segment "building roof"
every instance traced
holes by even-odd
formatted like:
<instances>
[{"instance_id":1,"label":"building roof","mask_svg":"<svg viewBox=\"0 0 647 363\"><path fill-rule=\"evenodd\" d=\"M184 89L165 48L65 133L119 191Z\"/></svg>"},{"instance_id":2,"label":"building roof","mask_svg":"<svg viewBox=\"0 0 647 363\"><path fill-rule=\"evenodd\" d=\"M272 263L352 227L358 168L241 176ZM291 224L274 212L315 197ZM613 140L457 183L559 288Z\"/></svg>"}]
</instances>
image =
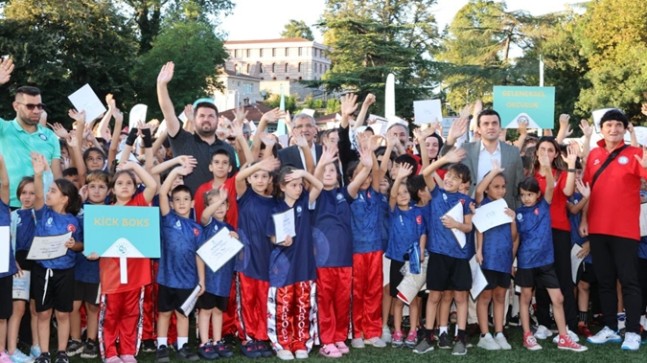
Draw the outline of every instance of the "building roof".
<instances>
[{"instance_id":1,"label":"building roof","mask_svg":"<svg viewBox=\"0 0 647 363\"><path fill-rule=\"evenodd\" d=\"M261 102L256 102L251 104L244 106L244 109L247 113L247 119L251 121L260 121L263 114L273 109L269 106ZM219 111L219 115L227 118L233 120L235 117L234 113L236 109L231 109L220 112Z\"/></svg>"},{"instance_id":2,"label":"building roof","mask_svg":"<svg viewBox=\"0 0 647 363\"><path fill-rule=\"evenodd\" d=\"M237 77L243 79L251 80L256 81L261 81L262 79L263 78L251 76L243 73L238 73L234 71L227 69L222 69L220 74L222 75L223 73L227 75L228 76Z\"/></svg>"},{"instance_id":3,"label":"building roof","mask_svg":"<svg viewBox=\"0 0 647 363\"><path fill-rule=\"evenodd\" d=\"M269 43L276 43L299 42L314 42L304 38L297 37L295 38L283 38L269 39L247 40L233 40L224 42L225 45L246 44Z\"/></svg>"}]
</instances>

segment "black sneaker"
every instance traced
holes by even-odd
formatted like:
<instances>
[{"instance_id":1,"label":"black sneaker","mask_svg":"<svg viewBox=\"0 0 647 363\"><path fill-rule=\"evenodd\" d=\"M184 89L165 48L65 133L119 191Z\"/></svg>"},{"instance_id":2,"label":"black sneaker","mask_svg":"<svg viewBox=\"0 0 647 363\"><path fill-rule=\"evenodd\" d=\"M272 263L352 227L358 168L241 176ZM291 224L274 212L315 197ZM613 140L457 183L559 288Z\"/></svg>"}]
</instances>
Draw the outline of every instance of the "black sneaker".
<instances>
[{"instance_id":1,"label":"black sneaker","mask_svg":"<svg viewBox=\"0 0 647 363\"><path fill-rule=\"evenodd\" d=\"M198 361L200 358L196 353L192 351L187 342L182 347L182 348L177 351L177 356L180 360L189 361Z\"/></svg>"},{"instance_id":2,"label":"black sneaker","mask_svg":"<svg viewBox=\"0 0 647 363\"><path fill-rule=\"evenodd\" d=\"M444 333L440 334L438 342L438 348L441 349L451 349L452 347L452 342L448 334L447 333Z\"/></svg>"},{"instance_id":3,"label":"black sneaker","mask_svg":"<svg viewBox=\"0 0 647 363\"><path fill-rule=\"evenodd\" d=\"M245 345L241 344L241 350L242 354L248 358L253 358L251 359L259 358L262 356L262 352L258 349L260 348L258 344L259 343L254 340L249 340Z\"/></svg>"},{"instance_id":4,"label":"black sneaker","mask_svg":"<svg viewBox=\"0 0 647 363\"><path fill-rule=\"evenodd\" d=\"M214 348L214 347L210 341L198 347L198 354L202 359L207 360L214 360L220 357L219 356L219 355Z\"/></svg>"},{"instance_id":5,"label":"black sneaker","mask_svg":"<svg viewBox=\"0 0 647 363\"><path fill-rule=\"evenodd\" d=\"M258 350L261 352L261 356L265 358L268 358L274 356L274 352L269 342L265 341L257 341L258 346Z\"/></svg>"},{"instance_id":6,"label":"black sneaker","mask_svg":"<svg viewBox=\"0 0 647 363\"><path fill-rule=\"evenodd\" d=\"M56 355L55 362L56 363L70 363L68 355L63 351L58 351Z\"/></svg>"},{"instance_id":7,"label":"black sneaker","mask_svg":"<svg viewBox=\"0 0 647 363\"><path fill-rule=\"evenodd\" d=\"M170 353L168 347L165 345L161 345L156 349L155 362L158 363L169 363L170 361Z\"/></svg>"},{"instance_id":8,"label":"black sneaker","mask_svg":"<svg viewBox=\"0 0 647 363\"><path fill-rule=\"evenodd\" d=\"M233 352L228 344L223 339L215 344L213 346L214 349L220 357L227 358L232 357L234 353Z\"/></svg>"},{"instance_id":9,"label":"black sneaker","mask_svg":"<svg viewBox=\"0 0 647 363\"><path fill-rule=\"evenodd\" d=\"M97 342L93 340L89 339L84 343L83 349L80 356L85 359L92 359L97 357L98 355L98 349Z\"/></svg>"},{"instance_id":10,"label":"black sneaker","mask_svg":"<svg viewBox=\"0 0 647 363\"><path fill-rule=\"evenodd\" d=\"M142 341L142 351L146 353L151 353L156 351L157 349L155 340L149 339Z\"/></svg>"},{"instance_id":11,"label":"black sneaker","mask_svg":"<svg viewBox=\"0 0 647 363\"><path fill-rule=\"evenodd\" d=\"M49 352L43 352L35 359L35 363L51 363L51 357Z\"/></svg>"},{"instance_id":12,"label":"black sneaker","mask_svg":"<svg viewBox=\"0 0 647 363\"><path fill-rule=\"evenodd\" d=\"M80 354L83 350L83 344L84 343L79 340L70 339L68 342L66 350L66 354L70 357L76 356L76 355Z\"/></svg>"}]
</instances>

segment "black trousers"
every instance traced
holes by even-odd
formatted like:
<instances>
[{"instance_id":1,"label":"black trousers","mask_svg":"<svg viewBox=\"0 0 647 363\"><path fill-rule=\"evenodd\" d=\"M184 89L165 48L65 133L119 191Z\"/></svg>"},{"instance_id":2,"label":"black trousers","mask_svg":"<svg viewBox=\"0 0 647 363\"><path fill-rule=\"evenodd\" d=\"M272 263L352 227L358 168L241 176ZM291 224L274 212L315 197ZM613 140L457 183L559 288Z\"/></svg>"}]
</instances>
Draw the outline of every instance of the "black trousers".
<instances>
[{"instance_id":1,"label":"black trousers","mask_svg":"<svg viewBox=\"0 0 647 363\"><path fill-rule=\"evenodd\" d=\"M638 275L638 249L639 241L621 237L606 235L589 235L595 274L598 280L598 284L601 308L605 324L613 330L617 330L617 305L616 280L620 279L626 315L626 331L640 334L640 320L642 300L642 295Z\"/></svg>"},{"instance_id":2,"label":"black trousers","mask_svg":"<svg viewBox=\"0 0 647 363\"><path fill-rule=\"evenodd\" d=\"M577 303L574 293L574 284L572 280L571 263L570 253L571 249L571 245L570 232L554 229L552 229L552 235L554 251L554 266L564 300L563 304L566 323L568 328L572 331L577 332L578 316ZM549 308L551 301L546 289L537 289L535 294L537 305L536 316L539 324L549 327L551 322Z\"/></svg>"}]
</instances>

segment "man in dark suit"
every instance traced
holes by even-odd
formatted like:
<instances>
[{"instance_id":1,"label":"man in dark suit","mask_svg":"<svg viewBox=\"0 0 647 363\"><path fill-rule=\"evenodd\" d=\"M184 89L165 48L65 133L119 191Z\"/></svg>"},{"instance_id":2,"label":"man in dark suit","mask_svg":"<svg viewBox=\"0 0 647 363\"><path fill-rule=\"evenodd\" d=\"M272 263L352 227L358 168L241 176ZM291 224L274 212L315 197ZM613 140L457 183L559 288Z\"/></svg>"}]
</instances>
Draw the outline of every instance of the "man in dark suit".
<instances>
[{"instance_id":1,"label":"man in dark suit","mask_svg":"<svg viewBox=\"0 0 647 363\"><path fill-rule=\"evenodd\" d=\"M282 166L289 165L299 169L304 169L313 174L317 162L320 158L322 153L322 146L313 142L317 133L316 124L314 118L307 114L302 113L296 115L293 119L293 136L297 138L297 144L280 150L278 156ZM312 161L310 166L310 158Z\"/></svg>"}]
</instances>

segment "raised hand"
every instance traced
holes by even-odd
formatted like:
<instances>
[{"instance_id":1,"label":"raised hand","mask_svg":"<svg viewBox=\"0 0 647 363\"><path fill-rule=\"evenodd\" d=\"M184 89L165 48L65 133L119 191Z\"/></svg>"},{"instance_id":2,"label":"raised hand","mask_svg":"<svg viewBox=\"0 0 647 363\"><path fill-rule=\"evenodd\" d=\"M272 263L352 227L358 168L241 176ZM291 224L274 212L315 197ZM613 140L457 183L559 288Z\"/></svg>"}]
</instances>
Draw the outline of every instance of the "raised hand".
<instances>
[{"instance_id":1,"label":"raised hand","mask_svg":"<svg viewBox=\"0 0 647 363\"><path fill-rule=\"evenodd\" d=\"M492 161L492 167L490 172L494 175L496 175L504 171L505 169L501 167L501 165L499 161L493 158Z\"/></svg>"},{"instance_id":2,"label":"raised hand","mask_svg":"<svg viewBox=\"0 0 647 363\"><path fill-rule=\"evenodd\" d=\"M642 157L637 155L633 155L643 168L647 168L647 147L643 147Z\"/></svg>"},{"instance_id":3,"label":"raised hand","mask_svg":"<svg viewBox=\"0 0 647 363\"><path fill-rule=\"evenodd\" d=\"M13 60L10 58L2 58L0 62L0 85L7 83L9 81L14 68Z\"/></svg>"},{"instance_id":4,"label":"raised hand","mask_svg":"<svg viewBox=\"0 0 647 363\"><path fill-rule=\"evenodd\" d=\"M546 152L542 152L540 151L538 156L538 160L541 167L544 168L551 169L551 164L548 156Z\"/></svg>"},{"instance_id":5,"label":"raised hand","mask_svg":"<svg viewBox=\"0 0 647 363\"><path fill-rule=\"evenodd\" d=\"M51 124L48 124L52 130L53 130L57 137L61 139L66 139L69 134L69 132L59 123L55 123Z\"/></svg>"},{"instance_id":6,"label":"raised hand","mask_svg":"<svg viewBox=\"0 0 647 363\"><path fill-rule=\"evenodd\" d=\"M590 185L588 183L584 184L582 180L580 178L576 178L575 183L576 188L579 193L584 197L586 198L590 197L591 191Z\"/></svg>"},{"instance_id":7,"label":"raised hand","mask_svg":"<svg viewBox=\"0 0 647 363\"><path fill-rule=\"evenodd\" d=\"M360 149L360 161L361 165L362 165L370 170L372 168L373 164L373 159L372 152L373 154L373 149L369 147L368 147L364 149Z\"/></svg>"},{"instance_id":8,"label":"raised hand","mask_svg":"<svg viewBox=\"0 0 647 363\"><path fill-rule=\"evenodd\" d=\"M442 157L449 163L457 163L464 159L466 155L466 151L464 149L460 148L461 149L453 149L448 152Z\"/></svg>"},{"instance_id":9,"label":"raised hand","mask_svg":"<svg viewBox=\"0 0 647 363\"><path fill-rule=\"evenodd\" d=\"M276 138L264 132L263 132L261 136L261 140L265 145L266 149L271 150L276 143Z\"/></svg>"},{"instance_id":10,"label":"raised hand","mask_svg":"<svg viewBox=\"0 0 647 363\"><path fill-rule=\"evenodd\" d=\"M569 168L574 168L577 160L580 149L579 145L577 142L573 142L568 145L567 150L567 156L561 155L562 159L566 162Z\"/></svg>"},{"instance_id":11,"label":"raised hand","mask_svg":"<svg viewBox=\"0 0 647 363\"><path fill-rule=\"evenodd\" d=\"M234 119L234 123L237 123L241 125L242 127L242 125L245 120L248 113L249 112L245 111L244 107L239 107L235 109L234 114L235 118Z\"/></svg>"},{"instance_id":12,"label":"raised hand","mask_svg":"<svg viewBox=\"0 0 647 363\"><path fill-rule=\"evenodd\" d=\"M193 167L193 168L197 166L197 159L194 157L190 155L182 155L178 157L179 159L179 164L183 166L188 166Z\"/></svg>"},{"instance_id":13,"label":"raised hand","mask_svg":"<svg viewBox=\"0 0 647 363\"><path fill-rule=\"evenodd\" d=\"M105 99L108 106L109 112L114 109L116 108L116 102L112 94L111 93L107 93L109 94L106 94Z\"/></svg>"},{"instance_id":14,"label":"raised hand","mask_svg":"<svg viewBox=\"0 0 647 363\"><path fill-rule=\"evenodd\" d=\"M346 116L350 115L356 111L358 105L357 104L357 95L350 93L343 96L342 95L341 102L341 114Z\"/></svg>"},{"instance_id":15,"label":"raised hand","mask_svg":"<svg viewBox=\"0 0 647 363\"><path fill-rule=\"evenodd\" d=\"M47 171L47 163L44 156L41 154L32 151L31 156L31 160L34 172L35 175L42 174L46 169Z\"/></svg>"},{"instance_id":16,"label":"raised hand","mask_svg":"<svg viewBox=\"0 0 647 363\"><path fill-rule=\"evenodd\" d=\"M157 83L160 84L166 85L172 80L174 73L174 64L171 60L162 66L157 78Z\"/></svg>"},{"instance_id":17,"label":"raised hand","mask_svg":"<svg viewBox=\"0 0 647 363\"><path fill-rule=\"evenodd\" d=\"M403 179L407 177L412 174L413 170L412 165L411 165L407 163L401 163L398 168L397 177L395 178L399 179Z\"/></svg>"},{"instance_id":18,"label":"raised hand","mask_svg":"<svg viewBox=\"0 0 647 363\"><path fill-rule=\"evenodd\" d=\"M324 149L320 158L319 163L323 165L325 165L329 163L331 163L337 160L337 150L335 150L331 148L324 148Z\"/></svg>"},{"instance_id":19,"label":"raised hand","mask_svg":"<svg viewBox=\"0 0 647 363\"><path fill-rule=\"evenodd\" d=\"M586 119L581 119L579 126L580 129L585 137L589 138L592 136L593 130L593 129L589 123Z\"/></svg>"},{"instance_id":20,"label":"raised hand","mask_svg":"<svg viewBox=\"0 0 647 363\"><path fill-rule=\"evenodd\" d=\"M565 130L564 137L569 137L572 133L573 132L571 128L570 127L569 121L570 119L570 115L566 114L561 114L559 117L560 130L561 129Z\"/></svg>"},{"instance_id":21,"label":"raised hand","mask_svg":"<svg viewBox=\"0 0 647 363\"><path fill-rule=\"evenodd\" d=\"M282 111L277 107L263 114L263 115L261 119L271 123L276 122L280 119L284 117L285 117L285 112Z\"/></svg>"},{"instance_id":22,"label":"raised hand","mask_svg":"<svg viewBox=\"0 0 647 363\"><path fill-rule=\"evenodd\" d=\"M368 108L369 107L373 104L375 103L376 99L375 95L371 93L369 93L364 100L362 105L364 108Z\"/></svg>"},{"instance_id":23,"label":"raised hand","mask_svg":"<svg viewBox=\"0 0 647 363\"><path fill-rule=\"evenodd\" d=\"M645 103L642 103L641 108L641 113L646 116L647 116L647 102L643 102Z\"/></svg>"},{"instance_id":24,"label":"raised hand","mask_svg":"<svg viewBox=\"0 0 647 363\"><path fill-rule=\"evenodd\" d=\"M73 109L69 109L68 112L68 116L74 120L80 123L84 123L85 122L86 114L84 110L78 111L77 111Z\"/></svg>"},{"instance_id":25,"label":"raised hand","mask_svg":"<svg viewBox=\"0 0 647 363\"><path fill-rule=\"evenodd\" d=\"M457 120L453 122L448 133L448 135L447 139L450 140L454 141L461 137L462 136L467 132L468 118L466 117L464 118L462 117Z\"/></svg>"},{"instance_id":26,"label":"raised hand","mask_svg":"<svg viewBox=\"0 0 647 363\"><path fill-rule=\"evenodd\" d=\"M276 158L268 158L264 159L258 163L261 169L266 171L271 172L275 170L280 167L280 161Z\"/></svg>"},{"instance_id":27,"label":"raised hand","mask_svg":"<svg viewBox=\"0 0 647 363\"><path fill-rule=\"evenodd\" d=\"M194 117L194 113L193 106L192 104L187 104L184 109L183 112L188 122L192 122Z\"/></svg>"},{"instance_id":28,"label":"raised hand","mask_svg":"<svg viewBox=\"0 0 647 363\"><path fill-rule=\"evenodd\" d=\"M189 164L183 164L175 169L178 173L179 174L183 176L186 176L192 173L194 169L194 166Z\"/></svg>"}]
</instances>

